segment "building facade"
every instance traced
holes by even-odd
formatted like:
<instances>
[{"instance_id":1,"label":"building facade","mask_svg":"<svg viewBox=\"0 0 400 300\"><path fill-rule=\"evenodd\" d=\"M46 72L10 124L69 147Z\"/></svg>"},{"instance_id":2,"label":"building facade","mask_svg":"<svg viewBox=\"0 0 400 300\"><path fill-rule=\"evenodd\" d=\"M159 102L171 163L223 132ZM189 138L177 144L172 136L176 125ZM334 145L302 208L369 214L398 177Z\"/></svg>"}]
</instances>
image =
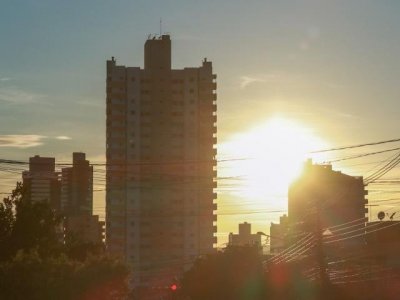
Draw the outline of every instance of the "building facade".
<instances>
[{"instance_id":1,"label":"building facade","mask_svg":"<svg viewBox=\"0 0 400 300\"><path fill-rule=\"evenodd\" d=\"M288 233L288 219L287 215L284 215L280 217L279 223L276 224L271 222L270 231L270 253L273 254L277 254L284 250L286 247L286 236Z\"/></svg>"},{"instance_id":2,"label":"building facade","mask_svg":"<svg viewBox=\"0 0 400 300\"><path fill-rule=\"evenodd\" d=\"M157 286L180 274L197 256L214 252L216 225L216 194L214 190L216 186L216 76L212 71L212 63L205 59L199 68L171 69L171 41L168 34L147 39L144 49L144 68L119 66L113 58L107 61L107 101L106 152L107 163L106 198L106 231L107 249L111 254L122 257L133 267L133 286Z\"/></svg>"},{"instance_id":3,"label":"building facade","mask_svg":"<svg viewBox=\"0 0 400 300\"><path fill-rule=\"evenodd\" d=\"M29 171L24 171L22 174L23 183L29 200L33 202L44 201L48 202L54 209L59 209L60 205L60 188L59 173L55 171L55 158L49 157L41 157L38 155L29 158Z\"/></svg>"},{"instance_id":4,"label":"building facade","mask_svg":"<svg viewBox=\"0 0 400 300\"><path fill-rule=\"evenodd\" d=\"M77 152L73 152L73 162L72 167L62 168L61 171L61 210L65 215L88 214L92 215L93 211L93 168L86 159L85 153Z\"/></svg>"},{"instance_id":5,"label":"building facade","mask_svg":"<svg viewBox=\"0 0 400 300\"><path fill-rule=\"evenodd\" d=\"M309 159L305 164L302 175L289 187L288 198L288 225L292 235L297 235L296 231L305 232L314 232L318 227L323 228L329 228L330 234L335 235L339 225L358 220L358 225L353 228L355 230L364 230L367 219L365 215L369 212L365 205L369 203L366 198L367 192L364 186L363 177L354 177L332 169L332 165L324 165L314 164ZM361 241L363 238L347 240L348 243Z\"/></svg>"},{"instance_id":6,"label":"building facade","mask_svg":"<svg viewBox=\"0 0 400 300\"><path fill-rule=\"evenodd\" d=\"M64 217L64 233L66 239L70 238L92 243L97 244L104 244L105 222L99 220L99 215L93 215L93 167L86 158L86 153L74 152L73 156L72 167L61 168L61 205L60 210Z\"/></svg>"}]
</instances>

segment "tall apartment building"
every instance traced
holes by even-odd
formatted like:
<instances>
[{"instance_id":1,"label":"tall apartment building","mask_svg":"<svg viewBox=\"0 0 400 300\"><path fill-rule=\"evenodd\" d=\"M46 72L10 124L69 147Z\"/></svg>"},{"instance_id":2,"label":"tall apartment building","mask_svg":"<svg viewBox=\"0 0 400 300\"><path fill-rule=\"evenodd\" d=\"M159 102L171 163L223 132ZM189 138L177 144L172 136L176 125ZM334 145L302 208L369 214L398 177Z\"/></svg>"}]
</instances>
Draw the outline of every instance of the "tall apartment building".
<instances>
[{"instance_id":1,"label":"tall apartment building","mask_svg":"<svg viewBox=\"0 0 400 300\"><path fill-rule=\"evenodd\" d=\"M364 186L363 177L354 177L332 169L332 165L323 165L313 164L310 159L304 166L303 174L290 186L288 196L288 219L289 227L296 228L300 228L305 231L314 231L318 221L322 228L328 228L364 218L368 212L368 208L364 207L369 203L365 196L367 193ZM353 227L354 230L364 228L366 222L359 221L358 226ZM330 229L331 233L334 234L336 229ZM354 239L348 242L356 241Z\"/></svg>"},{"instance_id":2,"label":"tall apartment building","mask_svg":"<svg viewBox=\"0 0 400 300\"><path fill-rule=\"evenodd\" d=\"M64 224L64 231L66 239L70 236L76 239L97 244L103 243L104 237L104 221L99 221L99 215L93 215L93 167L86 158L85 153L77 152L73 152L73 162L71 167L62 168L61 173L61 211L65 217Z\"/></svg>"},{"instance_id":3,"label":"tall apartment building","mask_svg":"<svg viewBox=\"0 0 400 300\"><path fill-rule=\"evenodd\" d=\"M77 214L93 214L93 168L86 159L85 153L75 152L73 154L73 162L72 167L62 168L61 173L61 209L66 215Z\"/></svg>"},{"instance_id":4,"label":"tall apartment building","mask_svg":"<svg viewBox=\"0 0 400 300\"><path fill-rule=\"evenodd\" d=\"M368 200L366 199L367 191L364 186L363 177L350 176L339 171L334 171L331 165L314 164L309 159L304 166L301 176L290 185L288 193L288 216L281 217L278 224L271 223L270 231L271 237L271 254L277 254L300 239L306 234L310 233L314 234L317 230L330 229L324 233L331 235L325 237L327 241L336 237L344 237L342 234L343 226L338 226L344 224L351 224L352 230L356 231L360 236L354 238L346 239L339 243L332 243L329 248L326 244L325 249L330 248L339 248L344 245L358 247L363 244L364 238L362 235L366 228L366 215L369 211L366 207Z\"/></svg>"},{"instance_id":5,"label":"tall apartment building","mask_svg":"<svg viewBox=\"0 0 400 300\"><path fill-rule=\"evenodd\" d=\"M27 195L30 200L34 202L41 201L45 201L49 202L52 207L59 210L60 202L60 187L59 176L55 169L55 158L49 157L41 157L37 155L29 158L29 171L24 171L22 174L23 184L26 189Z\"/></svg>"},{"instance_id":6,"label":"tall apartment building","mask_svg":"<svg viewBox=\"0 0 400 300\"><path fill-rule=\"evenodd\" d=\"M144 68L119 66L113 58L107 61L107 142L106 235L108 252L123 257L133 268L133 286L160 286L180 274L199 255L213 252L216 239L215 191L216 183L216 76L212 71L212 63L205 59L200 67L186 68L178 70L171 68L171 42L169 34L147 39L144 49Z\"/></svg>"}]
</instances>

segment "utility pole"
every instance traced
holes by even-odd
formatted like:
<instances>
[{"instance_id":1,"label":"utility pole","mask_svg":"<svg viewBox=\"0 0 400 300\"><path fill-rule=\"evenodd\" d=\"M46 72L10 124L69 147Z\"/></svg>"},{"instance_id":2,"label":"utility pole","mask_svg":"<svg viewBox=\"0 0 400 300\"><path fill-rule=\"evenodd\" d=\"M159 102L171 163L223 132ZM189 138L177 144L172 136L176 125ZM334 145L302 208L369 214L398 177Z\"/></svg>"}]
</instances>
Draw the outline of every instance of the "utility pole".
<instances>
[{"instance_id":1,"label":"utility pole","mask_svg":"<svg viewBox=\"0 0 400 300\"><path fill-rule=\"evenodd\" d=\"M330 299L329 284L329 280L327 272L327 267L325 259L325 253L323 247L323 235L321 221L321 202L317 200L316 207L316 226L315 230L316 240L316 254L317 262L319 269L319 278L320 282L319 299Z\"/></svg>"}]
</instances>

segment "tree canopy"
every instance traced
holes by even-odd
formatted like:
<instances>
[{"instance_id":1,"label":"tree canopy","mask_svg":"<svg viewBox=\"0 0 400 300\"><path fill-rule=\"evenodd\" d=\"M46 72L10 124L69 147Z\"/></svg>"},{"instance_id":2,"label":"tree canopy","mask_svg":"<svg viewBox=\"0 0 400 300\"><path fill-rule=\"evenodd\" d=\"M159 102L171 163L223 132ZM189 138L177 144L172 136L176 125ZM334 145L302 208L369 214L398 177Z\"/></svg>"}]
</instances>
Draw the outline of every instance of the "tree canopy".
<instances>
[{"instance_id":1,"label":"tree canopy","mask_svg":"<svg viewBox=\"0 0 400 300\"><path fill-rule=\"evenodd\" d=\"M127 282L128 270L125 265L107 256L104 252L104 247L87 242L71 237L65 240L63 236L62 219L50 206L46 201L40 202L32 202L27 196L22 184L18 183L16 188L9 197L5 198L0 203L0 290L2 299L63 299L67 300L72 299L90 300L95 299L120 299L127 295Z\"/></svg>"},{"instance_id":2,"label":"tree canopy","mask_svg":"<svg viewBox=\"0 0 400 300\"><path fill-rule=\"evenodd\" d=\"M234 299L249 300L266 299L267 284L262 265L262 261L258 247L228 247L225 251L212 255L205 256L197 260L191 270L184 274L182 281L182 293L194 300L207 299L211 300L224 299Z\"/></svg>"}]
</instances>

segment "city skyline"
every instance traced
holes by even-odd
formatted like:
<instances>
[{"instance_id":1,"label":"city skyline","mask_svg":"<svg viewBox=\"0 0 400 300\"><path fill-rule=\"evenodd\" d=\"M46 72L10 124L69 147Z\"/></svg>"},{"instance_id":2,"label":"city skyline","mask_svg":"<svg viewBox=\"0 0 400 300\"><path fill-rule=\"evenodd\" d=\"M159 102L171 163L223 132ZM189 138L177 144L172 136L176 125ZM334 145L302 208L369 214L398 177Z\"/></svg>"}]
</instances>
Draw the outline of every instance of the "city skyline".
<instances>
[{"instance_id":1,"label":"city skyline","mask_svg":"<svg viewBox=\"0 0 400 300\"><path fill-rule=\"evenodd\" d=\"M85 151L92 162L105 161L105 123L104 59L116 56L121 64L142 65L142 43L148 33L158 33L159 17L163 18L163 27L176 43L173 58L173 66L178 68L195 64L206 56L214 62L219 87L218 138L221 159L251 159L260 154L249 151L233 152L225 145L241 143L249 132L262 132L273 119L306 132L308 137L300 141L307 143L309 135L318 140L308 151L319 148L396 138L399 93L397 86L400 70L397 54L400 46L400 39L396 33L398 4L389 1L382 5L367 1L354 1L350 3L320 3L316 1L300 1L296 4L257 2L243 10L245 4L239 1L232 2L224 15L226 2L215 3L212 11L208 11L203 3L186 6L174 0L170 7L160 1L158 5L141 2L110 4L105 2L58 6L46 1L39 3L27 1L24 6L5 4L1 12L2 54L0 58L0 99L2 107L0 115L0 150L4 159L26 160L35 154L54 157L59 161L69 161L70 152ZM269 210L274 207L285 211L284 200L277 205L275 196L261 194L266 203L260 203L260 194L250 195L221 189L218 196L221 203L235 203L232 207L226 206L225 213L238 211L238 204L248 201L259 209ZM232 217L222 215L221 234L234 230L239 222L250 221L257 230L280 218L278 213L272 216L236 215ZM238 165L233 165L230 176L258 176L255 170L246 175L238 171ZM7 179L1 187L2 192L10 192L15 179ZM95 200L99 207L104 206L104 195L98 192ZM362 175L367 169L354 167L350 170L353 175ZM130 16L138 6L141 12L135 19ZM298 131L286 130L289 141ZM238 190L244 190L243 185L235 183ZM266 169L277 166L265 164ZM335 168L349 168L344 164ZM80 31L80 26L85 26L85 31ZM222 164L220 173L225 174Z\"/></svg>"}]
</instances>

